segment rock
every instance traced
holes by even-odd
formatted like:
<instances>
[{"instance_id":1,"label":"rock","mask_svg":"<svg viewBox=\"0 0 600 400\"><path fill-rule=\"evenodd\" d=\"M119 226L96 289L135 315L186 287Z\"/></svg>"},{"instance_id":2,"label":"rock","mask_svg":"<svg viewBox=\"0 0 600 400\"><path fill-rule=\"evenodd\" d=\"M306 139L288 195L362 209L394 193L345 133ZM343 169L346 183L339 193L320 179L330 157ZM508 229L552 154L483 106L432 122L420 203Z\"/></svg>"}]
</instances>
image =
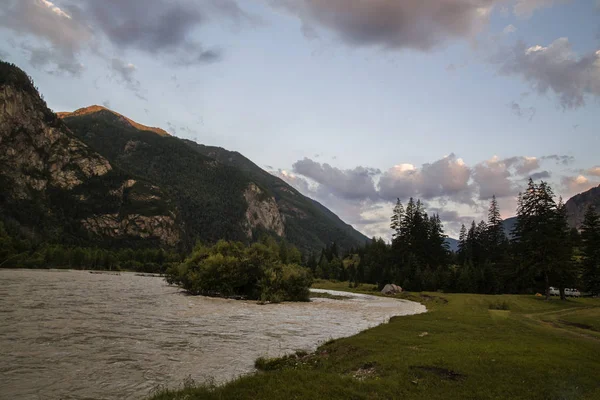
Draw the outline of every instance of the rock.
<instances>
[{"instance_id":1,"label":"rock","mask_svg":"<svg viewBox=\"0 0 600 400\"><path fill-rule=\"evenodd\" d=\"M388 284L382 289L381 293L386 295L390 295L400 293L404 290L402 288L394 284Z\"/></svg>"},{"instance_id":2,"label":"rock","mask_svg":"<svg viewBox=\"0 0 600 400\"><path fill-rule=\"evenodd\" d=\"M245 230L248 237L252 237L252 230L257 227L261 226L266 229L274 232L279 236L283 237L285 233L285 229L284 222L276 202L272 196L267 196L255 183L251 183L244 193L244 197L248 205L246 212Z\"/></svg>"},{"instance_id":3,"label":"rock","mask_svg":"<svg viewBox=\"0 0 600 400\"><path fill-rule=\"evenodd\" d=\"M48 108L33 86L22 71L13 66L2 65L4 72L14 77L0 84L0 182L3 191L0 197L0 214L26 226L46 220L35 229L41 236L51 235L60 240L62 226L85 239L127 239L158 239L163 245L176 246L181 240L177 211L165 193L158 187L132 179L121 171L114 170L109 161L82 142ZM18 212L27 205L27 214ZM21 76L21 82L14 78Z\"/></svg>"}]
</instances>

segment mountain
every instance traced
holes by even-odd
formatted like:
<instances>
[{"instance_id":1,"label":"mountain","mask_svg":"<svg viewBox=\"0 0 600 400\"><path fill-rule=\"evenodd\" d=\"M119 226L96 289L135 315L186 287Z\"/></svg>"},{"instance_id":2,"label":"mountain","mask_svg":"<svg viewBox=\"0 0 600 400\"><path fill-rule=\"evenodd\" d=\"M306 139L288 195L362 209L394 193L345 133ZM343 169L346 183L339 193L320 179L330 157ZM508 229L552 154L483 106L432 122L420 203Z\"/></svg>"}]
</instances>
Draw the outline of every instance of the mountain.
<instances>
[{"instance_id":1,"label":"mountain","mask_svg":"<svg viewBox=\"0 0 600 400\"><path fill-rule=\"evenodd\" d=\"M247 241L255 239L264 232L284 238L304 251L317 251L334 241L340 248L347 249L361 245L368 239L319 203L304 196L285 182L263 170L241 154L216 147L204 146L166 134L157 133L154 128L148 128L104 107L93 106L70 113L60 113L61 118L76 136L119 168L133 175L154 183L163 188L174 201L183 219L184 242L188 248L197 241L214 242L220 239Z\"/></svg>"},{"instance_id":2,"label":"mountain","mask_svg":"<svg viewBox=\"0 0 600 400\"><path fill-rule=\"evenodd\" d=\"M458 253L459 245L459 240L452 238L448 237L445 241L448 246L449 250L456 253L457 251Z\"/></svg>"},{"instance_id":3,"label":"mountain","mask_svg":"<svg viewBox=\"0 0 600 400\"><path fill-rule=\"evenodd\" d=\"M600 185L587 191L574 196L565 203L569 225L578 229L580 229L581 225L583 222L585 213L590 206L594 207L597 213L600 213Z\"/></svg>"},{"instance_id":4,"label":"mountain","mask_svg":"<svg viewBox=\"0 0 600 400\"><path fill-rule=\"evenodd\" d=\"M48 108L30 79L22 70L11 64L0 62L0 188L0 219L35 238L48 239L74 244L90 243L134 247L143 242L147 245L175 246L181 239L178 211L168 195L158 186L116 168L110 161L91 149L74 135L62 121Z\"/></svg>"}]
</instances>

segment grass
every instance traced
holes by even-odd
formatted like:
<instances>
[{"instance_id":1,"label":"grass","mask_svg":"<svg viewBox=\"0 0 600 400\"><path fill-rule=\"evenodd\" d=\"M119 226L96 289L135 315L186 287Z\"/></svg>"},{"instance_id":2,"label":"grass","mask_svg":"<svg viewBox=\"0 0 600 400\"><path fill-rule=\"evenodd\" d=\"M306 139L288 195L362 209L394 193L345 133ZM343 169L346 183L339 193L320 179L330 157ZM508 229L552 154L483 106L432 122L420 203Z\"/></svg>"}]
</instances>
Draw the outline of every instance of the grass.
<instances>
[{"instance_id":1,"label":"grass","mask_svg":"<svg viewBox=\"0 0 600 400\"><path fill-rule=\"evenodd\" d=\"M429 312L425 314L392 318L390 322L348 338L328 342L311 354L301 353L278 359L258 360L257 365L262 371L236 380L223 386L187 387L180 391L164 391L155 395L154 400L175 399L469 399L585 400L600 399L600 381L598 377L600 354L600 340L597 329L600 318L600 299L546 300L532 296L509 295L491 296L465 294L403 293L394 297L418 300L428 307ZM348 289L348 284L318 281L316 287L375 294L370 284ZM489 309L491 304L498 304L506 310Z\"/></svg>"},{"instance_id":2,"label":"grass","mask_svg":"<svg viewBox=\"0 0 600 400\"><path fill-rule=\"evenodd\" d=\"M329 293L311 292L310 293L310 298L324 298L334 300L346 300L351 298L350 296L338 295L334 295Z\"/></svg>"}]
</instances>

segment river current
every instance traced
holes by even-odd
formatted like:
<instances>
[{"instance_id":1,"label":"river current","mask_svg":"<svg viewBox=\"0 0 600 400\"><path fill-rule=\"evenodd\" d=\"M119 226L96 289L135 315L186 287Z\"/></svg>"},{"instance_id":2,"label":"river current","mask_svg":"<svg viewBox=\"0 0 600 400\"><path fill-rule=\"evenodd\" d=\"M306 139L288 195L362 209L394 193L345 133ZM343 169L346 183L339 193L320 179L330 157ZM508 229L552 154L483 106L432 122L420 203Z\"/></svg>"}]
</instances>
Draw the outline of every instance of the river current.
<instances>
[{"instance_id":1,"label":"river current","mask_svg":"<svg viewBox=\"0 0 600 400\"><path fill-rule=\"evenodd\" d=\"M299 350L312 351L325 340L348 336L388 321L390 317L425 312L425 306L412 302L371 296L344 294L352 298L345 300L315 299L309 303L288 303L272 305L259 305L254 302L188 296L159 277L139 276L133 273L95 274L85 271L43 270L0 270L0 399L142 399L159 386L176 387L186 379L201 382L209 379L221 383L252 371L255 359L261 356L272 357Z\"/></svg>"}]
</instances>

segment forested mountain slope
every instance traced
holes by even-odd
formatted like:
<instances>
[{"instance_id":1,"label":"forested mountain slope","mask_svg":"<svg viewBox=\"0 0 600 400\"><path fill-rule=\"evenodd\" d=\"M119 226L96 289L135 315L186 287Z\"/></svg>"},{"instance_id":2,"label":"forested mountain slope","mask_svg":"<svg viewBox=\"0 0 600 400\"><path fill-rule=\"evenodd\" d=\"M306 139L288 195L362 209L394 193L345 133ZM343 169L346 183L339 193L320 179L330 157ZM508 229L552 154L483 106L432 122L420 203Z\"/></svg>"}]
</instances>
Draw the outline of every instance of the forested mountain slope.
<instances>
[{"instance_id":1,"label":"forested mountain slope","mask_svg":"<svg viewBox=\"0 0 600 400\"><path fill-rule=\"evenodd\" d=\"M168 135L162 135L112 111L97 105L71 113L61 113L64 122L79 138L120 168L157 184L164 188L175 201L181 213L186 243L188 247L198 240L212 242L221 239L248 241L256 238L263 232L284 238L305 252L319 250L332 242L345 249L363 244L367 238L342 221L333 213L318 203L304 196L280 179L261 169L241 154L214 147L204 146Z\"/></svg>"}]
</instances>

